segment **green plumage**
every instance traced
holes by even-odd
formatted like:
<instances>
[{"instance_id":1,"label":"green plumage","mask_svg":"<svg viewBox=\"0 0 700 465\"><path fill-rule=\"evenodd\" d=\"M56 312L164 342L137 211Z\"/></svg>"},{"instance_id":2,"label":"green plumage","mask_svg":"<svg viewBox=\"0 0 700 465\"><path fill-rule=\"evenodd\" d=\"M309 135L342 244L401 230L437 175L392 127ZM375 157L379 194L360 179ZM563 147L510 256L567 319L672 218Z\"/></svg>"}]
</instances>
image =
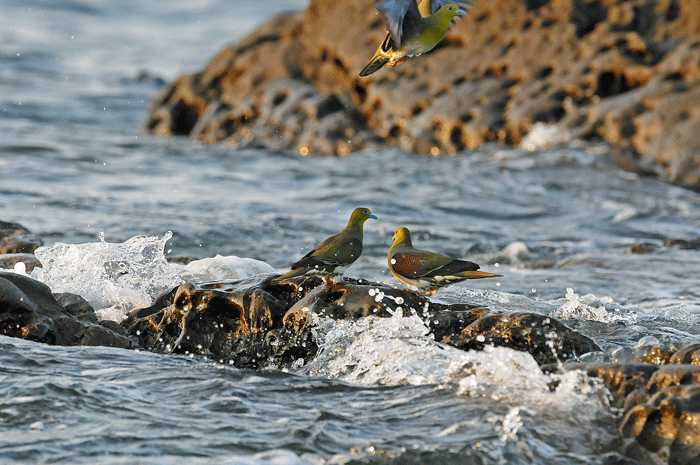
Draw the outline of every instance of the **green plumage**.
<instances>
[{"instance_id":1,"label":"green plumage","mask_svg":"<svg viewBox=\"0 0 700 465\"><path fill-rule=\"evenodd\" d=\"M404 227L400 227L395 230L394 241L389 251L387 259L390 270L395 277L405 283L417 288L419 292L429 295L434 294L439 288L468 279L475 279L501 276L496 274L479 271L479 265L469 261L454 259L448 256L413 248L409 230Z\"/></svg>"},{"instance_id":2,"label":"green plumage","mask_svg":"<svg viewBox=\"0 0 700 465\"><path fill-rule=\"evenodd\" d=\"M384 65L391 66L403 63L407 57L420 55L433 49L443 38L448 31L453 19L466 11L461 8L465 9L472 5L472 0L464 0L446 4L444 0L422 0L419 4L414 0L385 0L377 3L376 7L385 21L389 32L370 61L360 73L360 76L366 76L375 72Z\"/></svg>"},{"instance_id":3,"label":"green plumage","mask_svg":"<svg viewBox=\"0 0 700 465\"><path fill-rule=\"evenodd\" d=\"M357 208L353 212L345 229L339 233L328 238L291 266L291 270L275 280L281 280L301 276L316 274L328 276L342 275L347 268L359 258L363 249L363 227L366 220L378 218L367 208Z\"/></svg>"}]
</instances>

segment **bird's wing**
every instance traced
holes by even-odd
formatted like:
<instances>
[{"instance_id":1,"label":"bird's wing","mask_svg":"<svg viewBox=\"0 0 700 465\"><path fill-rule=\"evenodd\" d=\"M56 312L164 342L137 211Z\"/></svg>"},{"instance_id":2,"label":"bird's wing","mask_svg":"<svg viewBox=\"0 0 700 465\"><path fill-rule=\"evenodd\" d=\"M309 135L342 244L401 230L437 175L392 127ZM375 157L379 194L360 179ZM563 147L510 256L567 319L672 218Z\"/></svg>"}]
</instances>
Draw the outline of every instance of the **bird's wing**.
<instances>
[{"instance_id":1,"label":"bird's wing","mask_svg":"<svg viewBox=\"0 0 700 465\"><path fill-rule=\"evenodd\" d=\"M403 36L404 21L414 22L421 18L416 0L384 0L376 2L375 7L381 15L393 40L397 45L397 47L401 45Z\"/></svg>"},{"instance_id":2,"label":"bird's wing","mask_svg":"<svg viewBox=\"0 0 700 465\"><path fill-rule=\"evenodd\" d=\"M453 0L423 0L430 2L430 14L435 14L439 9L448 4L455 4L461 9L466 12L470 8L473 6L475 0L461 0L457 1Z\"/></svg>"},{"instance_id":3,"label":"bird's wing","mask_svg":"<svg viewBox=\"0 0 700 465\"><path fill-rule=\"evenodd\" d=\"M302 259L313 260L329 265L337 266L338 265L346 265L355 261L360 255L362 251L362 242L358 239L353 237L349 237L342 232L328 238Z\"/></svg>"},{"instance_id":4,"label":"bird's wing","mask_svg":"<svg viewBox=\"0 0 700 465\"><path fill-rule=\"evenodd\" d=\"M479 265L473 262L461 260L452 260L452 261L444 265L429 272L426 276L430 277L439 276L454 276L462 272L467 271L475 271L479 269Z\"/></svg>"},{"instance_id":5,"label":"bird's wing","mask_svg":"<svg viewBox=\"0 0 700 465\"><path fill-rule=\"evenodd\" d=\"M433 253L421 250L411 249L410 250L398 251L392 255L394 271L403 276L414 279L430 275L432 271L449 263L452 259L446 256Z\"/></svg>"},{"instance_id":6,"label":"bird's wing","mask_svg":"<svg viewBox=\"0 0 700 465\"><path fill-rule=\"evenodd\" d=\"M335 241L338 235L337 234L327 238L320 244L314 248L305 255L300 259L291 265L291 268L294 269L306 267L313 262L314 266L318 260L317 260L316 256L319 252L319 250L327 247Z\"/></svg>"}]
</instances>

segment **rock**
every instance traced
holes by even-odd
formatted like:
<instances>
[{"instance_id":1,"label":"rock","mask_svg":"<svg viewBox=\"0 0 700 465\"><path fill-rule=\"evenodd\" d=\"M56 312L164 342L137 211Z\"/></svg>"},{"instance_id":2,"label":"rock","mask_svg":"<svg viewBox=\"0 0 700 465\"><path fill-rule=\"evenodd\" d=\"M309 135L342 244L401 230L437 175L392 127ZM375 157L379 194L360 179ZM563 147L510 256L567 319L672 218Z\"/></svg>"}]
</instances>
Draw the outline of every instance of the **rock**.
<instances>
[{"instance_id":1,"label":"rock","mask_svg":"<svg viewBox=\"0 0 700 465\"><path fill-rule=\"evenodd\" d=\"M55 345L73 346L78 345L95 345L126 348L133 348L137 347L124 331L106 327L85 316L75 317L58 302L46 285L30 278L14 273L0 272L0 334ZM66 297L60 297L64 301L72 300L71 310L80 313L74 304L77 300Z\"/></svg>"},{"instance_id":2,"label":"rock","mask_svg":"<svg viewBox=\"0 0 700 465\"><path fill-rule=\"evenodd\" d=\"M681 349L674 353L670 359L670 363L679 364L685 364L700 365L700 342L684 345Z\"/></svg>"},{"instance_id":3,"label":"rock","mask_svg":"<svg viewBox=\"0 0 700 465\"><path fill-rule=\"evenodd\" d=\"M123 324L144 348L158 352L202 355L243 368L259 369L270 364L286 369L300 360L307 362L315 357L318 348L311 331L315 318L329 318L353 321L366 316L389 317L400 311L403 316L415 314L422 318L435 339L461 349L481 349L486 342L529 352L541 363L565 360L588 351L600 350L592 341L555 320L532 314L485 316L488 310L465 304L446 305L432 302L425 297L412 292L362 280L347 279L326 283L317 277L294 278L275 283L270 277L243 282L202 286L184 284L158 301L162 305L134 311ZM500 340L486 329L497 327L501 334ZM487 338L479 339L485 333Z\"/></svg>"},{"instance_id":4,"label":"rock","mask_svg":"<svg viewBox=\"0 0 700 465\"><path fill-rule=\"evenodd\" d=\"M259 143L277 149L291 149L304 154L344 154L381 143L418 153L454 153L492 141L534 149L530 132L549 124L554 134L542 143L555 143L563 133L585 140L603 140L613 147L616 161L626 169L659 175L677 184L700 187L700 38L700 4L695 0L558 0L478 2L434 50L399 67L381 70L365 79L357 76L386 33L372 0L312 0L303 13L278 16L236 45L225 48L199 73L178 78L157 97L144 124L144 131L158 135L185 135L211 143L225 140L237 144Z\"/></svg>"},{"instance_id":5,"label":"rock","mask_svg":"<svg viewBox=\"0 0 700 465\"><path fill-rule=\"evenodd\" d=\"M10 222L0 221L0 254L33 254L35 249L42 245L41 239L19 224Z\"/></svg>"},{"instance_id":6,"label":"rock","mask_svg":"<svg viewBox=\"0 0 700 465\"><path fill-rule=\"evenodd\" d=\"M503 314L497 314L485 316L475 321L465 328L459 335L447 336L443 342L464 350L481 350L486 345L503 346L530 353L540 365L562 362L579 356L585 353L602 350L592 340L551 317L533 313L518 313L509 315Z\"/></svg>"},{"instance_id":7,"label":"rock","mask_svg":"<svg viewBox=\"0 0 700 465\"><path fill-rule=\"evenodd\" d=\"M164 353L189 354L203 355L224 362L234 362L236 366L244 368L260 368L266 365L271 352L265 342L268 331L282 327L282 320L289 305L259 287L226 289L225 285L213 286L196 286L184 283L177 288L172 303L160 310L144 317L139 317L139 311L132 312L129 318L122 323L132 335L136 336L140 344L148 350Z\"/></svg>"},{"instance_id":8,"label":"rock","mask_svg":"<svg viewBox=\"0 0 700 465\"><path fill-rule=\"evenodd\" d=\"M613 397L612 405L616 407L623 406L626 396L632 393L638 394L637 390L641 388L645 389L648 382L652 375L658 368L658 366L644 363L636 363L632 364L605 364L581 365L581 367L586 368L589 376L601 378ZM568 365L568 369L579 367L579 365Z\"/></svg>"},{"instance_id":9,"label":"rock","mask_svg":"<svg viewBox=\"0 0 700 465\"><path fill-rule=\"evenodd\" d=\"M587 372L589 376L600 378L612 395L612 407L622 407L625 413L619 426L621 435L635 439L627 448L626 455L643 457L649 452L667 456L669 464L688 465L700 463L700 367L687 363L698 348L699 343L692 343L676 351L668 358L653 358L657 363L612 364L608 363L567 363L560 367L566 370L579 369Z\"/></svg>"},{"instance_id":10,"label":"rock","mask_svg":"<svg viewBox=\"0 0 700 465\"><path fill-rule=\"evenodd\" d=\"M41 267L41 264L37 257L32 253L9 253L0 255L0 269L14 269L17 263L24 263L24 271L27 273L31 272L34 268Z\"/></svg>"}]
</instances>

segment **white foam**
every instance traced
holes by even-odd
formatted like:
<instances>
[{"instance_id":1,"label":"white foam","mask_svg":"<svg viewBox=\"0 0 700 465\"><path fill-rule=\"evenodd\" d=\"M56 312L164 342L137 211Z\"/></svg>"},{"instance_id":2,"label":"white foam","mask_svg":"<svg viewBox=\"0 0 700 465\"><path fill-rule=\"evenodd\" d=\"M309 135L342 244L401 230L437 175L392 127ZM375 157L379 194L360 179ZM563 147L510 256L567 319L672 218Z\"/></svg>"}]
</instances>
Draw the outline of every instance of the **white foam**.
<instances>
[{"instance_id":1,"label":"white foam","mask_svg":"<svg viewBox=\"0 0 700 465\"><path fill-rule=\"evenodd\" d=\"M527 151L532 151L544 149L560 144L571 141L572 137L571 132L566 128L562 126L554 124L548 124L541 122L537 122L532 127L530 131L522 140L520 146Z\"/></svg>"},{"instance_id":2,"label":"white foam","mask_svg":"<svg viewBox=\"0 0 700 465\"><path fill-rule=\"evenodd\" d=\"M149 306L155 297L165 291L182 283L182 279L173 271L164 256L165 243L173 236L169 231L161 238L154 236L136 236L122 243L107 243L101 234L101 242L78 244L59 243L39 248L34 252L43 267L33 269L31 276L48 285L53 292L67 292L80 295L98 310L106 310L101 313L101 317L118 320L131 309Z\"/></svg>"},{"instance_id":3,"label":"white foam","mask_svg":"<svg viewBox=\"0 0 700 465\"><path fill-rule=\"evenodd\" d=\"M629 323L634 323L638 317L638 313L622 309L619 305L616 305L611 297L605 297L599 298L592 294L588 294L581 296L575 293L572 288L567 288L564 303L550 315L556 318L586 320L609 323L619 321L623 321Z\"/></svg>"},{"instance_id":4,"label":"white foam","mask_svg":"<svg viewBox=\"0 0 700 465\"><path fill-rule=\"evenodd\" d=\"M363 385L411 385L458 383L463 391L479 396L485 388L491 393L496 392L492 387L497 385L499 389L530 389L548 390L547 380L530 354L505 348L488 348L483 351L464 351L434 341L429 334L429 330L416 314L404 318L398 309L391 318L382 318L371 316L360 319L354 322L315 317L313 333L320 348L317 358L300 371Z\"/></svg>"}]
</instances>

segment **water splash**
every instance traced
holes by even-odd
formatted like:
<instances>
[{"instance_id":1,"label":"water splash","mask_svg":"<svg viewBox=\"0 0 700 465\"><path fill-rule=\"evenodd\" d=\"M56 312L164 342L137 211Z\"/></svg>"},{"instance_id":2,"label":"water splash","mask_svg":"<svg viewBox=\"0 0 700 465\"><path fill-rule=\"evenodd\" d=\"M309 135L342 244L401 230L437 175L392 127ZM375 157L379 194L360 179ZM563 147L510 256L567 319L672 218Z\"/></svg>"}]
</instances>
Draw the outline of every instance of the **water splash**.
<instances>
[{"instance_id":1,"label":"water splash","mask_svg":"<svg viewBox=\"0 0 700 465\"><path fill-rule=\"evenodd\" d=\"M574 292L572 288L567 288L565 298L565 300L558 309L553 312L552 316L558 318L596 321L605 323L622 322L634 324L638 318L638 313L624 309L619 305L615 304L614 300L610 297L605 297L599 298L592 294L588 294L580 296Z\"/></svg>"},{"instance_id":2,"label":"water splash","mask_svg":"<svg viewBox=\"0 0 700 465\"><path fill-rule=\"evenodd\" d=\"M54 293L68 292L80 295L93 305L101 317L118 320L129 310L150 305L155 297L165 291L182 283L182 279L176 275L166 260L164 254L165 243L172 237L172 232L168 232L161 238L154 236L136 236L122 243L109 243L104 241L104 234L100 234L100 242L95 243L73 244L58 243L48 246L38 248L35 253L43 267L33 269L31 276L48 285Z\"/></svg>"},{"instance_id":3,"label":"water splash","mask_svg":"<svg viewBox=\"0 0 700 465\"><path fill-rule=\"evenodd\" d=\"M354 321L335 320L314 316L314 336L319 346L318 356L298 372L369 386L388 385L420 385L431 384L457 387L458 393L469 397L488 398L494 400L514 400L543 395L551 396L553 376L544 374L530 354L507 348L487 346L483 351L463 351L434 341L420 317L416 315L404 317L398 309L391 318L382 318L371 316ZM571 378L568 383L560 381L562 396L566 397L574 393L580 394L587 399L595 389L588 387L588 378L567 374L562 379Z\"/></svg>"}]
</instances>

